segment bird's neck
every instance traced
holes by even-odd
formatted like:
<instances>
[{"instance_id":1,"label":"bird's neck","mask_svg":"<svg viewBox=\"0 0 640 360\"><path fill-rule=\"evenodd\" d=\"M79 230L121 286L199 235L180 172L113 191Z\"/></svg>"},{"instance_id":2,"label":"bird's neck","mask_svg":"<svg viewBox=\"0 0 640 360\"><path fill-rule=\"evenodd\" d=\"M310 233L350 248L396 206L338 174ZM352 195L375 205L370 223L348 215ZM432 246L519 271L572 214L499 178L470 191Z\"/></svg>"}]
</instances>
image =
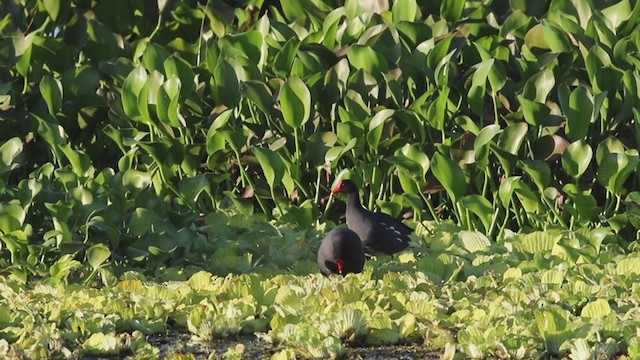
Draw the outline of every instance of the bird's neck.
<instances>
[{"instance_id":1,"label":"bird's neck","mask_svg":"<svg viewBox=\"0 0 640 360\"><path fill-rule=\"evenodd\" d=\"M360 201L359 194L357 193L350 193L348 194L347 195L347 203L346 201L347 212L360 212L364 211L364 209Z\"/></svg>"}]
</instances>

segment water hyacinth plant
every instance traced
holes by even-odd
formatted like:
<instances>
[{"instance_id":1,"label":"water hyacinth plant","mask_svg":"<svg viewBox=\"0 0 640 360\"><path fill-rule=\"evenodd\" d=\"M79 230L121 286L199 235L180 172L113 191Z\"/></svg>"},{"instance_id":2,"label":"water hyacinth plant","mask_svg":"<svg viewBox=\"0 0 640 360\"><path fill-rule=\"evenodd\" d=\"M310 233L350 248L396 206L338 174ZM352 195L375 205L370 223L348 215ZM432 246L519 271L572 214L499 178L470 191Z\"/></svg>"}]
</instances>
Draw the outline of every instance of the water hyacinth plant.
<instances>
[{"instance_id":1,"label":"water hyacinth plant","mask_svg":"<svg viewBox=\"0 0 640 360\"><path fill-rule=\"evenodd\" d=\"M0 344L1 357L60 358L88 356L182 357L184 348L168 351L152 341L152 334L183 332L199 347L220 339L259 334L260 341L273 347L273 358L348 356L358 346L417 344L424 351L444 352L444 357L569 357L573 359L639 355L637 298L640 261L637 255L640 224L638 37L640 6L636 0L471 1L359 0L262 1L10 0L0 4ZM342 221L343 207L331 194L331 188L344 177L359 185L364 207L404 218L415 230L413 247L393 258L377 257L368 261L362 273L327 279L317 274L315 254L323 236ZM251 353L251 346L231 344L212 356L241 357Z\"/></svg>"}]
</instances>

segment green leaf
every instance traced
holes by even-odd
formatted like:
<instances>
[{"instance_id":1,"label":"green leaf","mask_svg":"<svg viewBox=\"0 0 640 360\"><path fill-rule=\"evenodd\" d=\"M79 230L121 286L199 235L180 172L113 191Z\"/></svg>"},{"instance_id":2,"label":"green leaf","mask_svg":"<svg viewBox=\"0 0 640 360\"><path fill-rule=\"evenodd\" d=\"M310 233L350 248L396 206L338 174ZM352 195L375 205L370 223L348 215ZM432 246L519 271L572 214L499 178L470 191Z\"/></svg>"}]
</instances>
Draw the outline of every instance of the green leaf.
<instances>
[{"instance_id":1,"label":"green leaf","mask_svg":"<svg viewBox=\"0 0 640 360\"><path fill-rule=\"evenodd\" d=\"M461 198L461 205L476 215L481 221L485 231L489 231L493 216L493 208L491 203L485 198L480 195L472 194L474 195L468 195Z\"/></svg>"},{"instance_id":2,"label":"green leaf","mask_svg":"<svg viewBox=\"0 0 640 360\"><path fill-rule=\"evenodd\" d=\"M397 24L403 21L412 22L414 21L419 13L419 9L416 0L397 0L393 3L392 12L392 18L394 23Z\"/></svg>"},{"instance_id":3,"label":"green leaf","mask_svg":"<svg viewBox=\"0 0 640 360\"><path fill-rule=\"evenodd\" d=\"M218 43L221 55L228 58L235 58L239 57L248 59L252 64L256 64L261 69L263 36L259 31L253 30L242 33L230 34L226 35L219 40Z\"/></svg>"},{"instance_id":4,"label":"green leaf","mask_svg":"<svg viewBox=\"0 0 640 360\"><path fill-rule=\"evenodd\" d=\"M360 45L356 44L351 47L347 53L347 57L351 66L357 70L363 69L373 76L378 77L382 73L386 73L388 70L387 60L378 52L377 52L370 47L365 45Z\"/></svg>"},{"instance_id":5,"label":"green leaf","mask_svg":"<svg viewBox=\"0 0 640 360\"><path fill-rule=\"evenodd\" d=\"M488 145L493 139L494 137L502 131L498 124L491 124L493 125L488 125L481 129L474 141L474 154L476 162L476 166L483 171L487 171L489 164L489 152L490 148Z\"/></svg>"},{"instance_id":6,"label":"green leaf","mask_svg":"<svg viewBox=\"0 0 640 360\"><path fill-rule=\"evenodd\" d=\"M572 141L585 140L589 130L590 124L593 119L592 117L594 108L594 104L589 90L585 86L581 85L571 93L567 106L562 108L567 120L565 130L566 134Z\"/></svg>"},{"instance_id":7,"label":"green leaf","mask_svg":"<svg viewBox=\"0 0 640 360\"><path fill-rule=\"evenodd\" d=\"M556 52L569 52L572 50L573 46L569 38L565 32L557 28L546 20L542 20L544 39L551 51Z\"/></svg>"},{"instance_id":8,"label":"green leaf","mask_svg":"<svg viewBox=\"0 0 640 360\"><path fill-rule=\"evenodd\" d=\"M561 235L551 233L549 232L538 231L518 236L514 241L514 248L518 251L522 253L535 254L539 253L550 252L559 241L561 239Z\"/></svg>"},{"instance_id":9,"label":"green leaf","mask_svg":"<svg viewBox=\"0 0 640 360\"><path fill-rule=\"evenodd\" d=\"M465 7L466 0L449 0L445 1L442 1L440 7L440 12L441 16L449 22L457 22L460 18Z\"/></svg>"},{"instance_id":10,"label":"green leaf","mask_svg":"<svg viewBox=\"0 0 640 360\"><path fill-rule=\"evenodd\" d=\"M620 195L624 184L631 174L636 171L639 161L640 161L637 150L633 149L634 150L629 150L624 153L610 153L604 157L598 169L597 179L599 183L606 187L607 190L617 195Z\"/></svg>"},{"instance_id":11,"label":"green leaf","mask_svg":"<svg viewBox=\"0 0 640 360\"><path fill-rule=\"evenodd\" d=\"M522 96L518 96L518 100L522 107L525 120L530 124L534 126L540 126L544 124L544 121L549 114L550 110L546 104L533 101L527 99Z\"/></svg>"},{"instance_id":12,"label":"green leaf","mask_svg":"<svg viewBox=\"0 0 640 360\"><path fill-rule=\"evenodd\" d=\"M230 108L237 106L239 104L241 97L240 87L234 67L225 59L218 64L214 70L211 82L212 90L216 103L220 103Z\"/></svg>"},{"instance_id":13,"label":"green leaf","mask_svg":"<svg viewBox=\"0 0 640 360\"><path fill-rule=\"evenodd\" d=\"M477 231L469 231L463 230L457 233L457 237L461 243L463 248L472 253L481 252L485 252L491 247L491 243L487 237L483 234Z\"/></svg>"},{"instance_id":14,"label":"green leaf","mask_svg":"<svg viewBox=\"0 0 640 360\"><path fill-rule=\"evenodd\" d=\"M529 129L527 123L523 122L519 122L509 125L500 135L498 141L498 147L513 155L517 156L520 149Z\"/></svg>"},{"instance_id":15,"label":"green leaf","mask_svg":"<svg viewBox=\"0 0 640 360\"><path fill-rule=\"evenodd\" d=\"M254 147L252 150L256 156L262 168L269 186L273 189L281 182L285 172L285 164L278 154L268 149L258 147Z\"/></svg>"},{"instance_id":16,"label":"green leaf","mask_svg":"<svg viewBox=\"0 0 640 360\"><path fill-rule=\"evenodd\" d=\"M48 75L43 77L39 85L41 93L47 105L50 114L54 115L59 112L62 106L62 102L63 92L62 83L58 80Z\"/></svg>"},{"instance_id":17,"label":"green leaf","mask_svg":"<svg viewBox=\"0 0 640 360\"><path fill-rule=\"evenodd\" d=\"M569 145L562 156L562 165L566 172L575 179L577 179L582 176L587 169L591 161L593 154L592 148L588 144L581 140L578 140Z\"/></svg>"},{"instance_id":18,"label":"green leaf","mask_svg":"<svg viewBox=\"0 0 640 360\"><path fill-rule=\"evenodd\" d=\"M465 181L464 173L460 167L450 159L438 152L436 152L432 159L431 169L436 178L444 187L454 203L456 202L466 194L467 190L467 185Z\"/></svg>"},{"instance_id":19,"label":"green leaf","mask_svg":"<svg viewBox=\"0 0 640 360\"><path fill-rule=\"evenodd\" d=\"M515 190L518 184L521 180L521 176L510 176L502 181L499 186L499 197L505 209L509 209L510 204Z\"/></svg>"},{"instance_id":20,"label":"green leaf","mask_svg":"<svg viewBox=\"0 0 640 360\"><path fill-rule=\"evenodd\" d=\"M183 59L175 56L169 56L163 64L164 69L167 79L174 77L178 78L180 81L180 92L181 98L185 98L191 95L194 90L196 85L195 78L195 74L190 64Z\"/></svg>"},{"instance_id":21,"label":"green leaf","mask_svg":"<svg viewBox=\"0 0 640 360\"><path fill-rule=\"evenodd\" d=\"M418 164L422 170L422 177L425 177L429 169L431 164L429 159L427 155L415 146L407 143L400 150L403 155L410 160Z\"/></svg>"},{"instance_id":22,"label":"green leaf","mask_svg":"<svg viewBox=\"0 0 640 360\"><path fill-rule=\"evenodd\" d=\"M616 29L625 21L631 17L632 11L630 2L627 0L623 0L619 2L602 10L602 15L612 24L614 29Z\"/></svg>"},{"instance_id":23,"label":"green leaf","mask_svg":"<svg viewBox=\"0 0 640 360\"><path fill-rule=\"evenodd\" d=\"M66 8L64 7L69 6L68 1L60 0L42 0L45 9L51 18L51 19L55 21L58 19L60 12L61 8Z\"/></svg>"},{"instance_id":24,"label":"green leaf","mask_svg":"<svg viewBox=\"0 0 640 360\"><path fill-rule=\"evenodd\" d=\"M104 244L96 244L86 249L86 258L91 267L95 270L101 267L104 262L111 256L111 252L108 247Z\"/></svg>"},{"instance_id":25,"label":"green leaf","mask_svg":"<svg viewBox=\"0 0 640 360\"><path fill-rule=\"evenodd\" d=\"M181 85L180 79L175 75L168 79L167 79L159 90L157 100L157 114L159 119L163 122L169 124L174 127L179 128L186 126L186 122L179 111L179 100Z\"/></svg>"},{"instance_id":26,"label":"green leaf","mask_svg":"<svg viewBox=\"0 0 640 360\"><path fill-rule=\"evenodd\" d=\"M156 71L160 72L164 70L164 64L166 60L170 57L170 53L166 49L160 45L154 42L151 42L146 45L146 47L142 57L142 63L149 73Z\"/></svg>"},{"instance_id":27,"label":"green leaf","mask_svg":"<svg viewBox=\"0 0 640 360\"><path fill-rule=\"evenodd\" d=\"M138 97L147 80L147 72L142 66L138 66L129 73L122 86L122 103L123 109L126 115L133 120L138 120L141 115L138 108Z\"/></svg>"},{"instance_id":28,"label":"green leaf","mask_svg":"<svg viewBox=\"0 0 640 360\"><path fill-rule=\"evenodd\" d=\"M14 137L4 142L0 147L0 160L2 161L2 165L4 165L0 170L0 174L6 171L6 167L9 167L18 156L22 153L23 149L23 144L22 140L18 137Z\"/></svg>"},{"instance_id":29,"label":"green leaf","mask_svg":"<svg viewBox=\"0 0 640 360\"><path fill-rule=\"evenodd\" d=\"M279 95L283 116L286 123L295 129L299 128L309 120L311 111L311 95L309 90L302 80L296 76L289 78L282 88Z\"/></svg>"},{"instance_id":30,"label":"green leaf","mask_svg":"<svg viewBox=\"0 0 640 360\"><path fill-rule=\"evenodd\" d=\"M282 48L276 55L274 59L273 64L274 73L284 78L288 77L291 71L292 66L297 53L300 47L300 41L296 38L290 38L285 44Z\"/></svg>"},{"instance_id":31,"label":"green leaf","mask_svg":"<svg viewBox=\"0 0 640 360\"><path fill-rule=\"evenodd\" d=\"M267 115L271 115L273 109L274 101L272 93L268 86L264 83L260 81L249 80L241 83L240 90L241 94L247 98L248 100L257 105L259 109Z\"/></svg>"},{"instance_id":32,"label":"green leaf","mask_svg":"<svg viewBox=\"0 0 640 360\"><path fill-rule=\"evenodd\" d=\"M640 274L640 257L635 257L631 258L626 258L619 261L616 265L615 270L615 274L624 276L628 276L633 274L637 275Z\"/></svg>"},{"instance_id":33,"label":"green leaf","mask_svg":"<svg viewBox=\"0 0 640 360\"><path fill-rule=\"evenodd\" d=\"M74 150L69 143L59 145L60 148L65 155L69 161L75 174L79 177L87 177L93 175L95 170L88 155L78 150Z\"/></svg>"},{"instance_id":34,"label":"green leaf","mask_svg":"<svg viewBox=\"0 0 640 360\"><path fill-rule=\"evenodd\" d=\"M530 176L533 181L536 185L539 191L543 191L550 185L551 181L551 170L548 164L541 160L525 160L523 161L519 161L519 166L523 169L526 174Z\"/></svg>"},{"instance_id":35,"label":"green leaf","mask_svg":"<svg viewBox=\"0 0 640 360\"><path fill-rule=\"evenodd\" d=\"M553 71L547 68L537 73L528 79L525 84L522 97L537 102L535 103L545 104L549 94L555 85L555 79Z\"/></svg>"},{"instance_id":36,"label":"green leaf","mask_svg":"<svg viewBox=\"0 0 640 360\"><path fill-rule=\"evenodd\" d=\"M602 318L612 313L612 309L606 299L598 299L597 300L587 303L582 309L580 316L584 318Z\"/></svg>"}]
</instances>

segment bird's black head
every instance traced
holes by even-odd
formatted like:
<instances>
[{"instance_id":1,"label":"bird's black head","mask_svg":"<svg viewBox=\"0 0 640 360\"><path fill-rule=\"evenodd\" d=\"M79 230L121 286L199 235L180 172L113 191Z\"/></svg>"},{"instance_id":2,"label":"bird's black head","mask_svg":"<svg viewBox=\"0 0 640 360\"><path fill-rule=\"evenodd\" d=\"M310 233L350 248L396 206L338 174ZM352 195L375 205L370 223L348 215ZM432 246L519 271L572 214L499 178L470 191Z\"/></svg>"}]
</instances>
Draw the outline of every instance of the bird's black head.
<instances>
[{"instance_id":1,"label":"bird's black head","mask_svg":"<svg viewBox=\"0 0 640 360\"><path fill-rule=\"evenodd\" d=\"M357 193L358 189L356 185L352 181L347 179L344 179L339 181L337 185L332 191L333 194L340 193L350 194L351 193Z\"/></svg>"}]
</instances>

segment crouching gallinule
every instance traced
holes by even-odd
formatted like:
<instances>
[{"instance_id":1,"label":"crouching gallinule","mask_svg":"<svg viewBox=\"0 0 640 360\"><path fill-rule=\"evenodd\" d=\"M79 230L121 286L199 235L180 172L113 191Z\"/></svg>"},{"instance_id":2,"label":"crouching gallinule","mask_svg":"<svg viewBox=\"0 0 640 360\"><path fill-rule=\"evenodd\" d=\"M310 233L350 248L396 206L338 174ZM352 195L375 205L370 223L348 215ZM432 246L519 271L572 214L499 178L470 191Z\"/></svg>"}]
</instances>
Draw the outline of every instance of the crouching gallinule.
<instances>
[{"instance_id":1,"label":"crouching gallinule","mask_svg":"<svg viewBox=\"0 0 640 360\"><path fill-rule=\"evenodd\" d=\"M364 248L357 234L346 228L336 228L328 233L322 242L318 251L317 260L321 273L325 275L338 274L346 275L348 273L358 273L362 272L364 266L365 260Z\"/></svg>"},{"instance_id":2,"label":"crouching gallinule","mask_svg":"<svg viewBox=\"0 0 640 360\"><path fill-rule=\"evenodd\" d=\"M405 225L401 222L386 214L378 212L370 212L361 205L357 186L351 180L341 180L333 190L334 194L339 193L343 193L347 195L346 208L346 221L349 229L354 231L360 238L365 248L366 253L371 255L372 253L379 252L385 253L391 255L407 248L410 242L408 235L412 233L413 229Z\"/></svg>"}]
</instances>

